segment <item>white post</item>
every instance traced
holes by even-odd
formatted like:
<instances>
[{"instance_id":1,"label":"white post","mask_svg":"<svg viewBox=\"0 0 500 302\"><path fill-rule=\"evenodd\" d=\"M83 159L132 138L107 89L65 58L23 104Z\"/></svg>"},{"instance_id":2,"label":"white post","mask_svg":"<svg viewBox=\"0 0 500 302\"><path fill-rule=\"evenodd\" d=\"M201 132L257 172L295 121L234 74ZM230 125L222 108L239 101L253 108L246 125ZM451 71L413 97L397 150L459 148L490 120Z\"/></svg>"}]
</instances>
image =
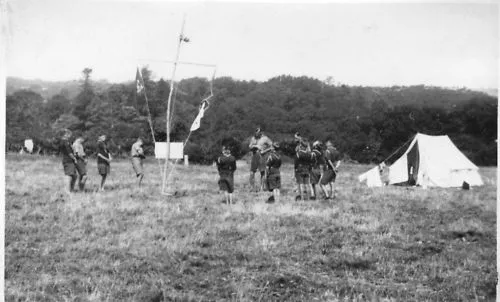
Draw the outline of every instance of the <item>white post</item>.
<instances>
[{"instance_id":1,"label":"white post","mask_svg":"<svg viewBox=\"0 0 500 302\"><path fill-rule=\"evenodd\" d=\"M188 155L184 155L184 166L189 166L189 164Z\"/></svg>"},{"instance_id":2,"label":"white post","mask_svg":"<svg viewBox=\"0 0 500 302\"><path fill-rule=\"evenodd\" d=\"M168 164L170 157L170 114L171 102L174 86L174 79L178 61L179 57L181 44L183 40L183 34L185 23L185 16L184 16L178 43L177 47L177 51L171 78L170 86L170 90L167 104L166 125L167 146L166 153L166 158L164 167L163 180L162 189L162 193L165 193L167 177Z\"/></svg>"}]
</instances>

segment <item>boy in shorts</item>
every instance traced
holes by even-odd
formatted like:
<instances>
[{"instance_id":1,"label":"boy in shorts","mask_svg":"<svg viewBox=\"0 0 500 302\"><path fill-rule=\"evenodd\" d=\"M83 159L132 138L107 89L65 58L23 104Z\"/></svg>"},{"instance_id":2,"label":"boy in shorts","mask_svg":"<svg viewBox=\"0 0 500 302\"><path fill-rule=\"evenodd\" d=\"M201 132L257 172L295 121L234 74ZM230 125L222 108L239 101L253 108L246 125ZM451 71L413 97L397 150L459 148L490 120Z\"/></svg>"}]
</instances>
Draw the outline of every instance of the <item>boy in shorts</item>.
<instances>
[{"instance_id":1,"label":"boy in shorts","mask_svg":"<svg viewBox=\"0 0 500 302\"><path fill-rule=\"evenodd\" d=\"M87 160L83 145L84 140L85 141L83 137L78 137L74 142L72 146L75 158L77 159L76 164L76 169L78 173L78 181L79 189L80 191L84 191L85 184L87 179Z\"/></svg>"},{"instance_id":2,"label":"boy in shorts","mask_svg":"<svg viewBox=\"0 0 500 302\"><path fill-rule=\"evenodd\" d=\"M76 164L77 160L73 153L73 149L69 140L72 134L70 130L64 130L62 135L62 139L60 145L60 151L62 155L62 161L64 172L66 176L65 178L66 190L68 194L74 191L74 186L76 182L77 178L76 169Z\"/></svg>"},{"instance_id":3,"label":"boy in shorts","mask_svg":"<svg viewBox=\"0 0 500 302\"><path fill-rule=\"evenodd\" d=\"M131 159L133 168L136 174L138 180L138 184L139 188L141 187L143 178L144 177L143 160L145 157L144 152L142 147L143 145L143 140L139 137L136 142L132 145L131 152Z\"/></svg>"},{"instance_id":4,"label":"boy in shorts","mask_svg":"<svg viewBox=\"0 0 500 302\"><path fill-rule=\"evenodd\" d=\"M97 155L97 160L98 172L101 176L101 178L100 191L104 191L104 186L106 179L107 176L110 172L110 168L111 156L106 145L106 135L102 135L98 138L98 142L97 147L98 148Z\"/></svg>"},{"instance_id":5,"label":"boy in shorts","mask_svg":"<svg viewBox=\"0 0 500 302\"><path fill-rule=\"evenodd\" d=\"M295 171L295 176L299 193L296 197L296 201L300 200L304 200L304 193L308 196L308 187L310 187L310 175L311 153L310 148L308 143L302 138L297 134L295 136L298 144L295 150L296 151L294 163Z\"/></svg>"},{"instance_id":6,"label":"boy in shorts","mask_svg":"<svg viewBox=\"0 0 500 302\"><path fill-rule=\"evenodd\" d=\"M267 186L269 190L272 194L267 201L267 203L271 203L275 201L279 202L280 195L281 181L280 173L281 161L281 157L277 152L279 148L279 144L274 143L272 148L269 152L266 162L266 176Z\"/></svg>"},{"instance_id":7,"label":"boy in shorts","mask_svg":"<svg viewBox=\"0 0 500 302\"><path fill-rule=\"evenodd\" d=\"M232 204L233 200L234 182L234 172L236 169L236 160L234 156L232 156L229 148L223 145L222 151L222 155L218 157L216 162L219 175L219 180L218 182L220 191L224 191L226 204Z\"/></svg>"},{"instance_id":8,"label":"boy in shorts","mask_svg":"<svg viewBox=\"0 0 500 302\"><path fill-rule=\"evenodd\" d=\"M311 159L310 181L311 185L311 200L315 200L317 195L316 186L317 185L319 186L321 175L321 168L324 164L323 154L321 149L322 145L320 141L315 141L312 146Z\"/></svg>"},{"instance_id":9,"label":"boy in shorts","mask_svg":"<svg viewBox=\"0 0 500 302\"><path fill-rule=\"evenodd\" d=\"M256 130L254 136L252 136L250 142L249 147L252 152L251 166L250 171L250 186L252 191L254 190L258 191L266 189L265 173L266 167L267 153L272 147L272 142L270 138L265 135L259 126ZM255 188L255 174L258 170L260 174L260 185L258 189Z\"/></svg>"},{"instance_id":10,"label":"boy in shorts","mask_svg":"<svg viewBox=\"0 0 500 302\"><path fill-rule=\"evenodd\" d=\"M338 172L338 168L340 164L340 154L337 150L333 145L331 141L327 141L326 146L327 148L324 154L324 159L325 163L323 171L323 174L321 178L321 186L325 195L325 199L334 199L335 197L334 183L336 179L336 176ZM329 195L327 190L329 185L330 192Z\"/></svg>"}]
</instances>

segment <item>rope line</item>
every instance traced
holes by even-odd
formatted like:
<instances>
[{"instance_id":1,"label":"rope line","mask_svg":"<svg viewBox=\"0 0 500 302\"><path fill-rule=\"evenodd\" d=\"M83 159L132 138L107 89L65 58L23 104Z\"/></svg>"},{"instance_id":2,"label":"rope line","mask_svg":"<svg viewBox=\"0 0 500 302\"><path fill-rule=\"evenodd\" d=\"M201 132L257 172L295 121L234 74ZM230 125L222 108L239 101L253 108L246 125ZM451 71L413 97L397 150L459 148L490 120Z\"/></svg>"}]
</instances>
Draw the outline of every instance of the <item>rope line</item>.
<instances>
[{"instance_id":1,"label":"rope line","mask_svg":"<svg viewBox=\"0 0 500 302\"><path fill-rule=\"evenodd\" d=\"M416 134L415 135L411 137L412 138L407 141L397 149L390 155L384 160L381 162L385 162L393 156L405 146L409 143L415 138Z\"/></svg>"},{"instance_id":2,"label":"rope line","mask_svg":"<svg viewBox=\"0 0 500 302\"><path fill-rule=\"evenodd\" d=\"M140 77L139 80L141 81L143 92L144 90L144 95L146 102L147 111L148 115L148 121L150 128L151 133L153 141L156 147L156 141L155 137L154 130L150 108L146 90L146 86L139 68L138 69ZM162 172L161 163L159 159L157 161L161 174Z\"/></svg>"}]
</instances>

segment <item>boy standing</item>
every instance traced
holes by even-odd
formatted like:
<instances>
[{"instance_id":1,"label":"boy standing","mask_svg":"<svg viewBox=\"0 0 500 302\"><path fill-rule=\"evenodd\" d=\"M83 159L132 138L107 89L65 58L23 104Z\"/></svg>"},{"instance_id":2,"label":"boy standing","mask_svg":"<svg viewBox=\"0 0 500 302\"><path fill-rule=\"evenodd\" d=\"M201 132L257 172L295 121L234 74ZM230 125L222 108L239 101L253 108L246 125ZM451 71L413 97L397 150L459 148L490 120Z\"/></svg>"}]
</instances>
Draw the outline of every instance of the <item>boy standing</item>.
<instances>
[{"instance_id":1,"label":"boy standing","mask_svg":"<svg viewBox=\"0 0 500 302\"><path fill-rule=\"evenodd\" d=\"M72 146L73 151L76 159L76 169L78 173L78 181L79 189L80 191L84 191L85 184L87 179L87 170L86 166L87 164L87 160L86 155L84 151L83 142L85 141L83 137L78 137L74 142Z\"/></svg>"},{"instance_id":2,"label":"boy standing","mask_svg":"<svg viewBox=\"0 0 500 302\"><path fill-rule=\"evenodd\" d=\"M335 197L334 183L336 179L336 176L338 172L338 168L340 164L340 154L337 150L333 145L331 141L327 141L326 146L327 148L324 155L324 160L325 162L323 174L321 180L321 186L325 195L325 199L334 199ZM328 194L327 189L328 184L330 189L330 194Z\"/></svg>"},{"instance_id":3,"label":"boy standing","mask_svg":"<svg viewBox=\"0 0 500 302\"><path fill-rule=\"evenodd\" d=\"M316 189L316 185L319 185L320 180L321 176L321 166L324 165L324 161L321 150L322 145L320 141L315 141L312 146L311 159L310 181L311 183L311 200L315 200L317 195Z\"/></svg>"},{"instance_id":4,"label":"boy standing","mask_svg":"<svg viewBox=\"0 0 500 302\"><path fill-rule=\"evenodd\" d=\"M298 142L298 144L295 150L296 151L294 164L295 168L295 176L299 193L295 200L304 200L304 191L307 196L308 194L308 187L310 187L310 169L311 153L309 145L304 139L300 137L298 133L294 136Z\"/></svg>"},{"instance_id":5,"label":"boy standing","mask_svg":"<svg viewBox=\"0 0 500 302\"><path fill-rule=\"evenodd\" d=\"M277 152L279 148L279 144L274 143L272 148L269 153L266 163L266 174L267 186L269 190L272 194L267 201L268 203L275 202L273 201L279 202L281 182L280 172L281 162L281 157Z\"/></svg>"},{"instance_id":6,"label":"boy standing","mask_svg":"<svg viewBox=\"0 0 500 302\"><path fill-rule=\"evenodd\" d=\"M62 135L62 140L60 146L60 151L62 155L62 161L64 172L66 176L66 190L68 194L74 191L74 186L77 178L76 173L76 163L77 161L73 153L73 149L69 140L71 136L71 131L65 129Z\"/></svg>"},{"instance_id":7,"label":"boy standing","mask_svg":"<svg viewBox=\"0 0 500 302\"><path fill-rule=\"evenodd\" d=\"M143 146L143 142L141 138L138 138L136 142L132 145L131 152L132 162L133 168L135 172L138 179L138 183L139 187L141 187L143 178L144 177L143 164L143 160L145 157L144 152L142 146Z\"/></svg>"},{"instance_id":8,"label":"boy standing","mask_svg":"<svg viewBox=\"0 0 500 302\"><path fill-rule=\"evenodd\" d=\"M272 146L272 140L263 133L260 128L257 128L254 135L250 141L249 147L252 152L251 166L250 173L250 182L251 190L255 190L255 174L258 170L260 173L260 188L255 191L263 190L266 184L265 179L266 161L267 157L267 153Z\"/></svg>"},{"instance_id":9,"label":"boy standing","mask_svg":"<svg viewBox=\"0 0 500 302\"><path fill-rule=\"evenodd\" d=\"M218 183L221 191L224 191L226 204L233 204L233 199L232 194L234 190L234 172L236 169L236 160L234 156L232 156L229 148L223 145L222 151L222 155L218 158L216 162L219 175L219 179Z\"/></svg>"},{"instance_id":10,"label":"boy standing","mask_svg":"<svg viewBox=\"0 0 500 302\"><path fill-rule=\"evenodd\" d=\"M107 175L110 173L110 167L111 155L108 150L105 141L106 141L106 137L105 135L101 135L98 139L97 149L98 148L97 154L97 158L98 172L101 176L101 178L100 191L104 191L104 186Z\"/></svg>"}]
</instances>

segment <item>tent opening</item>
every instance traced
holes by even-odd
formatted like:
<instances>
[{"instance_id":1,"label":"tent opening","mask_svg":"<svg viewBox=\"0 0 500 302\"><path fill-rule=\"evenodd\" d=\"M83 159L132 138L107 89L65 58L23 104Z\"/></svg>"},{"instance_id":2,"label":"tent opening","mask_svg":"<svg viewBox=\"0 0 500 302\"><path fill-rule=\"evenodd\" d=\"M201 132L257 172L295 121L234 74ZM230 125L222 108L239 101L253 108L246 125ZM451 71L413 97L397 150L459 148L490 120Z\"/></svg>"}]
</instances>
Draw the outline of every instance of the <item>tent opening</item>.
<instances>
[{"instance_id":1,"label":"tent opening","mask_svg":"<svg viewBox=\"0 0 500 302\"><path fill-rule=\"evenodd\" d=\"M420 156L419 152L418 141L417 141L412 148L407 154L408 180L407 184L412 186L416 185L417 181L417 177L419 168Z\"/></svg>"}]
</instances>

